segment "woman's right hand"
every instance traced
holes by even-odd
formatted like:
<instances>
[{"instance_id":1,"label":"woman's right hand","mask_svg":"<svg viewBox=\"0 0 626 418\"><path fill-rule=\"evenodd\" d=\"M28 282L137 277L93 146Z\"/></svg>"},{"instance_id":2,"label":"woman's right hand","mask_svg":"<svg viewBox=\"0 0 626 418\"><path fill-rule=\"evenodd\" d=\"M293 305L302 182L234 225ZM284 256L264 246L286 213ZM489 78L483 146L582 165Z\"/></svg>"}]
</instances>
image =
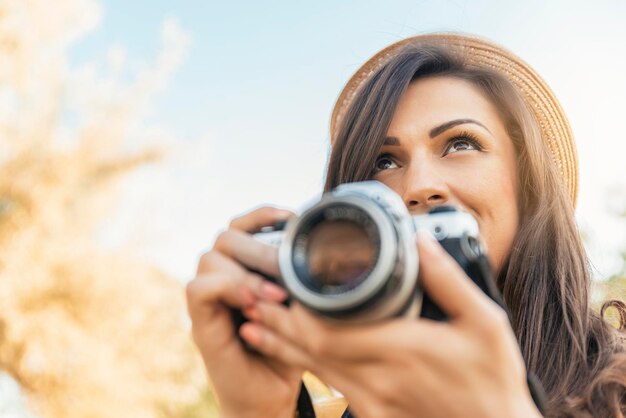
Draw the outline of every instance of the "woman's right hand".
<instances>
[{"instance_id":1,"label":"woman's right hand","mask_svg":"<svg viewBox=\"0 0 626 418\"><path fill-rule=\"evenodd\" d=\"M222 417L293 417L296 406L303 370L265 357L245 349L236 335L229 308L241 309L253 305L257 299L281 303L287 296L286 291L247 269L259 271L273 277L279 276L277 249L259 242L250 235L265 226L269 226L292 215L289 211L264 206L233 220L226 231L219 235L212 249L200 258L196 277L187 285L187 303L191 319L194 340L200 351L219 403Z\"/></svg>"}]
</instances>

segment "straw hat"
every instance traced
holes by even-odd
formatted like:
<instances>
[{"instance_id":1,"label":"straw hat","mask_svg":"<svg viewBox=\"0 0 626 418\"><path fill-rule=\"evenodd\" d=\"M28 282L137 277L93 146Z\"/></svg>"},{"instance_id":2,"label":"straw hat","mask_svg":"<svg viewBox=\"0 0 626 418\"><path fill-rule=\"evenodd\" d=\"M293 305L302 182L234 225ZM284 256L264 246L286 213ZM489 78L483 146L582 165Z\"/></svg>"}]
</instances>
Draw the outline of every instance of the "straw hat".
<instances>
[{"instance_id":1,"label":"straw hat","mask_svg":"<svg viewBox=\"0 0 626 418\"><path fill-rule=\"evenodd\" d=\"M554 94L543 80L530 66L507 50L500 46L475 36L453 33L435 33L408 38L393 44L380 51L359 68L343 89L334 107L331 119L331 142L335 139L335 128L360 85L374 72L405 45L410 43L416 45L432 43L433 41L442 42L462 54L468 66L495 70L505 75L518 90L532 111L541 129L543 138L547 143L554 161L558 168L571 198L572 204L576 204L578 176L577 157L572 132L565 114Z\"/></svg>"}]
</instances>

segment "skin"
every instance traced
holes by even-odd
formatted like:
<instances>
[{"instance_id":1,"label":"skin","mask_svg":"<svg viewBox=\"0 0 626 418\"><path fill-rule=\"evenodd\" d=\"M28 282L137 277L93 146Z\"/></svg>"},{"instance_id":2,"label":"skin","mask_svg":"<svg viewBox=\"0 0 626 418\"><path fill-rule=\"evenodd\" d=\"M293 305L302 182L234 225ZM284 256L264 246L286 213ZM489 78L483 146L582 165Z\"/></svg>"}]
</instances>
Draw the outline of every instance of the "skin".
<instances>
[{"instance_id":1,"label":"skin","mask_svg":"<svg viewBox=\"0 0 626 418\"><path fill-rule=\"evenodd\" d=\"M514 146L493 104L483 96L479 90L467 81L448 77L431 77L410 84L407 91L400 101L388 131L388 137L397 138L397 145L388 145L383 147L376 166L385 168L379 170L374 178L387 185L399 194L412 214L423 214L435 205L448 204L460 207L473 215L477 220L494 270L498 271L510 249L518 227L519 218L517 206L517 170ZM462 123L440 132L434 138L430 138L430 130L452 121L470 119L479 123ZM462 138L467 134L474 136L482 149Z\"/></svg>"},{"instance_id":2,"label":"skin","mask_svg":"<svg viewBox=\"0 0 626 418\"><path fill-rule=\"evenodd\" d=\"M259 231L261 227L289 217L292 212L266 207L253 211L232 221L227 230L218 236L213 248L202 256L199 262L196 277L187 285L186 294L189 314L192 320L192 334L202 356L217 399L220 405L220 413L223 418L234 417L292 417L304 368L260 356L244 349L236 335L228 307L241 309L251 306L260 301L273 302L282 302L287 296L284 290L264 280L258 275L250 273L244 266L278 277L277 253L273 249L254 240L249 234Z\"/></svg>"},{"instance_id":3,"label":"skin","mask_svg":"<svg viewBox=\"0 0 626 418\"><path fill-rule=\"evenodd\" d=\"M188 301L196 342L203 356L225 416L288 416L293 413L298 387L298 374L307 369L343 393L350 403L351 410L359 417L539 417L526 386L524 366L517 343L505 313L475 286L448 254L429 236L417 236L416 249L420 255L420 282L424 289L452 320L444 323L414 318L399 318L375 324L343 327L325 322L296 303L287 308L278 303L284 295L279 290L263 291L258 279L245 272L241 264L271 274L278 274L276 251L256 241L240 230L251 232L287 213L265 208L236 219L230 230L220 236L213 249L201 260L198 277L188 285ZM462 80L446 77L432 77L412 83L401 100L388 132L397 144L384 146L377 162L376 178L394 189L404 200L411 213L420 214L437 205L454 204L470 212L477 219L495 271L501 267L517 230L516 165L513 145L495 108L476 88ZM254 356L240 348L229 323L225 305L241 307L250 321L240 328L241 337L265 356ZM432 129L458 119L477 121L437 132L431 139ZM239 383L243 379L256 390L248 392ZM464 138L469 133L479 141L480 147Z\"/></svg>"}]
</instances>

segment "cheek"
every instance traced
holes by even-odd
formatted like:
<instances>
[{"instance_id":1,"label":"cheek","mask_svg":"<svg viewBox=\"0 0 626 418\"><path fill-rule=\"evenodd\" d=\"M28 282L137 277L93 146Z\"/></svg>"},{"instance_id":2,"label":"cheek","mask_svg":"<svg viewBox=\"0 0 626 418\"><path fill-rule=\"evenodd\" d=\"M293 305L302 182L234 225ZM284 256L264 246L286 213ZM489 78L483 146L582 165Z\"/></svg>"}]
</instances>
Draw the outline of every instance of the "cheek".
<instances>
[{"instance_id":1,"label":"cheek","mask_svg":"<svg viewBox=\"0 0 626 418\"><path fill-rule=\"evenodd\" d=\"M504 161L499 155L494 158L446 166L437 166L438 175L442 178L449 192L450 202L459 204L475 216L479 224L481 235L487 246L489 257L495 271L498 272L509 252L518 229L517 186L516 168L514 159L509 158ZM402 194L405 182L400 172L377 175L376 179L387 185L398 193Z\"/></svg>"},{"instance_id":2,"label":"cheek","mask_svg":"<svg viewBox=\"0 0 626 418\"><path fill-rule=\"evenodd\" d=\"M518 230L519 222L519 216L517 202L517 179L514 171L509 170L504 167L495 170L485 179L474 186L474 196L471 202L479 216L479 224L481 228L481 233L488 247L489 257L495 271L498 272L509 253Z\"/></svg>"},{"instance_id":3,"label":"cheek","mask_svg":"<svg viewBox=\"0 0 626 418\"><path fill-rule=\"evenodd\" d=\"M394 191L401 196L404 194L405 185L404 180L403 173L397 172L384 172L374 175L372 179L378 181L382 183Z\"/></svg>"},{"instance_id":4,"label":"cheek","mask_svg":"<svg viewBox=\"0 0 626 418\"><path fill-rule=\"evenodd\" d=\"M517 213L515 212L504 213L491 219L486 229L484 238L487 245L488 255L494 271L498 273L509 254L514 240L517 233L518 225Z\"/></svg>"},{"instance_id":5,"label":"cheek","mask_svg":"<svg viewBox=\"0 0 626 418\"><path fill-rule=\"evenodd\" d=\"M451 198L458 201L477 218L481 235L487 246L489 257L495 270L498 271L509 252L518 229L517 188L516 164L513 156L492 155L474 160L467 164L460 164L450 168L446 173L451 190Z\"/></svg>"}]
</instances>

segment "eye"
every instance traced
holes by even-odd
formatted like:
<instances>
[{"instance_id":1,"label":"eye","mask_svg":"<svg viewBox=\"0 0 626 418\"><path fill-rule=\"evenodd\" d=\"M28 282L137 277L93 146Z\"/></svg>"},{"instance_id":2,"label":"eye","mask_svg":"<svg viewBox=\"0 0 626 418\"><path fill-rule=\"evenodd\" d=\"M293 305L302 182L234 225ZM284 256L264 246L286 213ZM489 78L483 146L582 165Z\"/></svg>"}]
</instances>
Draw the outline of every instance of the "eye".
<instances>
[{"instance_id":1,"label":"eye","mask_svg":"<svg viewBox=\"0 0 626 418\"><path fill-rule=\"evenodd\" d=\"M380 171L398 167L396 163L393 160L392 156L389 154L381 154L376 160L374 165L375 167L375 171Z\"/></svg>"},{"instance_id":2,"label":"eye","mask_svg":"<svg viewBox=\"0 0 626 418\"><path fill-rule=\"evenodd\" d=\"M483 149L479 142L477 138L473 135L469 133L461 133L463 134L454 137L450 139L447 143L446 149L444 154L448 154L455 153L462 151L479 151Z\"/></svg>"}]
</instances>

